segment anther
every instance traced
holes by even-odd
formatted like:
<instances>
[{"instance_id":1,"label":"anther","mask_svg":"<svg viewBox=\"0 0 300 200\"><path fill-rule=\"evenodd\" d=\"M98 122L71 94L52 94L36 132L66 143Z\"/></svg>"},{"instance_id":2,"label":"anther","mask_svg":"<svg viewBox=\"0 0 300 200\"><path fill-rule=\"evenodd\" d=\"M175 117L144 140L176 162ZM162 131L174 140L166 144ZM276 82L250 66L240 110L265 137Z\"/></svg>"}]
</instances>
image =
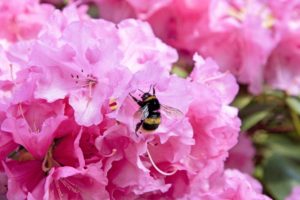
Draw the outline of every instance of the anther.
<instances>
[{"instance_id":1,"label":"anther","mask_svg":"<svg viewBox=\"0 0 300 200\"><path fill-rule=\"evenodd\" d=\"M111 157L116 154L117 150L117 148L116 150L115 148L111 150L113 151L109 154L105 155L102 156L107 158L110 157Z\"/></svg>"}]
</instances>

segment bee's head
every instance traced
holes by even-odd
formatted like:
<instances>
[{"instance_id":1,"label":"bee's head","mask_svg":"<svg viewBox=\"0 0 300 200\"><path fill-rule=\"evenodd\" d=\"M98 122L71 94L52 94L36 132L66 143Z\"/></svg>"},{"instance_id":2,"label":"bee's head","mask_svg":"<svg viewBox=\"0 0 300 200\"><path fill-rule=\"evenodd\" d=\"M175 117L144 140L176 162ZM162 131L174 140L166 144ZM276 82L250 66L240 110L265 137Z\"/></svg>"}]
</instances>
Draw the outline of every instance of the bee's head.
<instances>
[{"instance_id":1,"label":"bee's head","mask_svg":"<svg viewBox=\"0 0 300 200\"><path fill-rule=\"evenodd\" d=\"M145 92L147 93L144 93L141 97L143 101L147 99L148 97L152 96L149 92Z\"/></svg>"}]
</instances>

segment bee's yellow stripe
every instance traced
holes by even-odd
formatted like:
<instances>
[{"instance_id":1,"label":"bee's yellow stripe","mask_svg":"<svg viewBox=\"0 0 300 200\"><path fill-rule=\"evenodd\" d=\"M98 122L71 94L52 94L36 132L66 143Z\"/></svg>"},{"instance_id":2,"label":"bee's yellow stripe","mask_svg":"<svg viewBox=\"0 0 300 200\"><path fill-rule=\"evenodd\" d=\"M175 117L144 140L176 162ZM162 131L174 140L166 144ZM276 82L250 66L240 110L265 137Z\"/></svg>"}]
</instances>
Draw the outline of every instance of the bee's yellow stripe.
<instances>
[{"instance_id":1,"label":"bee's yellow stripe","mask_svg":"<svg viewBox=\"0 0 300 200\"><path fill-rule=\"evenodd\" d=\"M144 121L144 123L149 124L160 124L161 120L161 118L146 118Z\"/></svg>"},{"instance_id":2,"label":"bee's yellow stripe","mask_svg":"<svg viewBox=\"0 0 300 200\"><path fill-rule=\"evenodd\" d=\"M156 96L152 95L154 96L151 96L144 100L144 102L151 101L149 100L156 99Z\"/></svg>"}]
</instances>

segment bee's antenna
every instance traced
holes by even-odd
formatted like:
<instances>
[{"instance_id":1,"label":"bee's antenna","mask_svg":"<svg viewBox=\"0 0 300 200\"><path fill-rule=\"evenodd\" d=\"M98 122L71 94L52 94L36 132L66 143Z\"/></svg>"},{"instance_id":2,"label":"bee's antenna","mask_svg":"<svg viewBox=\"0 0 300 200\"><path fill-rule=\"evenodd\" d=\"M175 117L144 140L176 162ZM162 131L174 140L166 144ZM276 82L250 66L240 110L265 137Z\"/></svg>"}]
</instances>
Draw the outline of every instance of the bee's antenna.
<instances>
[{"instance_id":1,"label":"bee's antenna","mask_svg":"<svg viewBox=\"0 0 300 200\"><path fill-rule=\"evenodd\" d=\"M148 92L149 94L153 85L151 84Z\"/></svg>"},{"instance_id":2,"label":"bee's antenna","mask_svg":"<svg viewBox=\"0 0 300 200\"><path fill-rule=\"evenodd\" d=\"M153 95L155 95L155 88L156 84L151 84L149 89L148 93L150 93L152 87L153 91Z\"/></svg>"},{"instance_id":3,"label":"bee's antenna","mask_svg":"<svg viewBox=\"0 0 300 200\"><path fill-rule=\"evenodd\" d=\"M145 92L139 89L137 89L143 93L145 93Z\"/></svg>"}]
</instances>

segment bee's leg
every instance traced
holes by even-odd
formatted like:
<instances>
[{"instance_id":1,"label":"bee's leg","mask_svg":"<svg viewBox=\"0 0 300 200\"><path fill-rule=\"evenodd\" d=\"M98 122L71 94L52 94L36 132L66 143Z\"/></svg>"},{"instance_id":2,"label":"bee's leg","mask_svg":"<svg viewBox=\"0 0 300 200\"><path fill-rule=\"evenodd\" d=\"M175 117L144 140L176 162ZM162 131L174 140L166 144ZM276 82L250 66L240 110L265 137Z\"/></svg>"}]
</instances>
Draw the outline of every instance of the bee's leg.
<instances>
[{"instance_id":1,"label":"bee's leg","mask_svg":"<svg viewBox=\"0 0 300 200\"><path fill-rule=\"evenodd\" d=\"M143 102L139 100L135 97L129 93L129 94L134 101L140 106L144 105L143 104Z\"/></svg>"},{"instance_id":2,"label":"bee's leg","mask_svg":"<svg viewBox=\"0 0 300 200\"><path fill-rule=\"evenodd\" d=\"M136 125L135 132L137 136L137 132L140 128L143 123L143 120L142 120Z\"/></svg>"},{"instance_id":3,"label":"bee's leg","mask_svg":"<svg viewBox=\"0 0 300 200\"><path fill-rule=\"evenodd\" d=\"M153 87L153 94L155 97L155 86L154 88L155 84Z\"/></svg>"}]
</instances>

